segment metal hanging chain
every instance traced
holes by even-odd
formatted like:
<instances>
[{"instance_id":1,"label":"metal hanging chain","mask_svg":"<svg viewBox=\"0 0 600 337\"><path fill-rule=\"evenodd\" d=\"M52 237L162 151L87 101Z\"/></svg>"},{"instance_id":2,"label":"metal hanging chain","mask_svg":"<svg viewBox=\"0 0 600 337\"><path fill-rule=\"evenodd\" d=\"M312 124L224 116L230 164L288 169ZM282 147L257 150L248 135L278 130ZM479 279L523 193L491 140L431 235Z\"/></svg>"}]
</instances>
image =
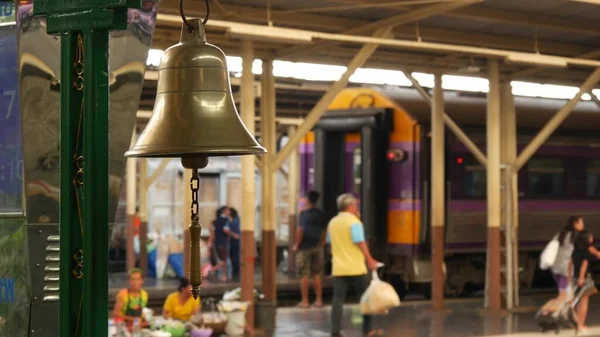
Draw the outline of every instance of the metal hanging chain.
<instances>
[{"instance_id":1,"label":"metal hanging chain","mask_svg":"<svg viewBox=\"0 0 600 337\"><path fill-rule=\"evenodd\" d=\"M198 193L199 187L199 179L198 170L193 168L192 173L192 177L190 181L190 187L192 192L191 213L191 221L198 221L199 219L198 215L199 207Z\"/></svg>"},{"instance_id":2,"label":"metal hanging chain","mask_svg":"<svg viewBox=\"0 0 600 337\"><path fill-rule=\"evenodd\" d=\"M183 0L179 0L179 7L180 13L182 20L186 26L187 26L190 33L194 31L194 27L188 21L185 15L184 11ZM203 20L203 25L206 25L210 15L210 9L209 0L205 0L206 10L206 15L204 19Z\"/></svg>"}]
</instances>

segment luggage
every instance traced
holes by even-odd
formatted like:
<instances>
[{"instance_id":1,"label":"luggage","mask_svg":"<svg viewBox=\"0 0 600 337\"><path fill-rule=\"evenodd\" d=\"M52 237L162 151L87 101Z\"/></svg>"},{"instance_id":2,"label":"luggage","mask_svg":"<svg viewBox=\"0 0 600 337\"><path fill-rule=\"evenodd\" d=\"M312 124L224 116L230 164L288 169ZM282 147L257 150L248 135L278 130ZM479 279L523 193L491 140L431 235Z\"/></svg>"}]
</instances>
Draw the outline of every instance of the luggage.
<instances>
[{"instance_id":1,"label":"luggage","mask_svg":"<svg viewBox=\"0 0 600 337\"><path fill-rule=\"evenodd\" d=\"M537 312L535 317L540 327L544 333L548 331L553 331L558 334L561 328L571 329L573 328L577 329L577 323L575 315L575 307L583 295L589 295L597 292L593 279L588 275L583 286L573 288L572 286L568 291L567 299L560 301L556 299L551 299Z\"/></svg>"}]
</instances>

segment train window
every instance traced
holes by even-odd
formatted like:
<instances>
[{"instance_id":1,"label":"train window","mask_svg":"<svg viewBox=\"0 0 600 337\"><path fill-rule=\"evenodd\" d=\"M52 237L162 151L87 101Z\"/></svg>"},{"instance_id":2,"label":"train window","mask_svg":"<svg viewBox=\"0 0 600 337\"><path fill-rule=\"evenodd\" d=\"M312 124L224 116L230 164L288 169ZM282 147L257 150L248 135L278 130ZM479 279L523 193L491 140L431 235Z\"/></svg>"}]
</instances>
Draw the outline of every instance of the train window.
<instances>
[{"instance_id":1,"label":"train window","mask_svg":"<svg viewBox=\"0 0 600 337\"><path fill-rule=\"evenodd\" d=\"M592 160L588 162L586 170L586 195L590 197L596 197L600 196L600 160Z\"/></svg>"},{"instance_id":2,"label":"train window","mask_svg":"<svg viewBox=\"0 0 600 337\"><path fill-rule=\"evenodd\" d=\"M565 171L562 159L558 158L532 158L528 165L528 195L531 197L551 197L562 196L564 192L564 179Z\"/></svg>"},{"instance_id":3,"label":"train window","mask_svg":"<svg viewBox=\"0 0 600 337\"><path fill-rule=\"evenodd\" d=\"M465 165L464 185L465 195L468 197L482 197L486 195L487 191L487 187L486 170L481 165L473 164Z\"/></svg>"},{"instance_id":4,"label":"train window","mask_svg":"<svg viewBox=\"0 0 600 337\"><path fill-rule=\"evenodd\" d=\"M361 149L362 148L358 147L353 150L352 164L353 162L352 168L353 184L352 182L353 189L353 193L360 195L361 189L361 179L362 175L361 172L362 168L361 161Z\"/></svg>"}]
</instances>

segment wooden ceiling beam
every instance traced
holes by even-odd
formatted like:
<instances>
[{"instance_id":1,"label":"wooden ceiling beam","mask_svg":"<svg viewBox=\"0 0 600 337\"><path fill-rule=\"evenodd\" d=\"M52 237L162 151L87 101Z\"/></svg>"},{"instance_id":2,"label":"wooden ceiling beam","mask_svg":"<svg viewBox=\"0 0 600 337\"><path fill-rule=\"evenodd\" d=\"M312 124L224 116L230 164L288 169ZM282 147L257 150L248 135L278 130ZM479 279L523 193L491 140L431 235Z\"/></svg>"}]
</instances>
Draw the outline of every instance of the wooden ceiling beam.
<instances>
[{"instance_id":1,"label":"wooden ceiling beam","mask_svg":"<svg viewBox=\"0 0 600 337\"><path fill-rule=\"evenodd\" d=\"M578 19L568 19L552 16L541 16L534 13L530 13L519 11L509 11L478 7L473 7L469 8L462 8L442 15L478 21L489 22L513 24L531 27L536 27L550 29L560 31L567 31L591 35L600 35L600 28L596 22Z\"/></svg>"},{"instance_id":2,"label":"wooden ceiling beam","mask_svg":"<svg viewBox=\"0 0 600 337\"><path fill-rule=\"evenodd\" d=\"M542 71L548 68L542 67L531 67L533 68L526 69L515 73L510 76L513 78L522 78L524 77L533 75ZM590 59L597 59L600 55L600 49L595 49L597 50L590 51L586 53L578 55L577 57L579 58Z\"/></svg>"},{"instance_id":3,"label":"wooden ceiling beam","mask_svg":"<svg viewBox=\"0 0 600 337\"><path fill-rule=\"evenodd\" d=\"M357 24L354 28L348 29L341 32L342 34L353 35L368 33L380 28L390 26L396 27L405 24L413 22L429 17L437 15L476 3L482 0L458 0L451 2L447 2L424 6L380 20L360 25ZM327 46L336 45L340 43L328 41L318 41L310 47L302 46L298 46L290 48L284 48L275 54L276 58L291 56L298 54L303 54L310 53L317 49Z\"/></svg>"},{"instance_id":4,"label":"wooden ceiling beam","mask_svg":"<svg viewBox=\"0 0 600 337\"><path fill-rule=\"evenodd\" d=\"M301 15L288 15L282 10L271 9L271 19L276 26L286 27L301 28L314 30L334 32L349 29L359 24L362 20L348 19L332 16L305 13ZM252 7L226 4L226 11L231 14L227 17L223 17L219 12L210 15L217 19L227 20L233 17L239 22L259 24L267 24L266 8L262 7ZM162 0L160 4L160 13L179 15L179 0ZM186 12L189 17L203 17L205 13L204 2L189 2L186 6Z\"/></svg>"},{"instance_id":5,"label":"wooden ceiling beam","mask_svg":"<svg viewBox=\"0 0 600 337\"><path fill-rule=\"evenodd\" d=\"M419 33L423 41L445 43L462 44L490 48L497 48L521 51L534 51L534 39L518 38L497 35L463 31L432 28L420 25L419 29ZM546 53L556 55L575 56L589 51L589 47L576 44L564 43L546 40L538 40L538 48L541 53ZM399 38L416 38L416 26L402 26L396 28L394 31L395 36Z\"/></svg>"}]
</instances>

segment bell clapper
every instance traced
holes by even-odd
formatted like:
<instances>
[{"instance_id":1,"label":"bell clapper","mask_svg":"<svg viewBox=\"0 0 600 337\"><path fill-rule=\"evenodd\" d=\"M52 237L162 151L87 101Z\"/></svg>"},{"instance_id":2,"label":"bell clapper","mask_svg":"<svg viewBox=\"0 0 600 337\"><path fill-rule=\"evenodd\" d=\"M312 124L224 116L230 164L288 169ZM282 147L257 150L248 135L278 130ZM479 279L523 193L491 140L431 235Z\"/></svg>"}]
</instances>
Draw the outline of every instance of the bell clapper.
<instances>
[{"instance_id":1,"label":"bell clapper","mask_svg":"<svg viewBox=\"0 0 600 337\"><path fill-rule=\"evenodd\" d=\"M190 188L192 193L191 214L191 222L189 226L190 236L190 273L189 278L192 289L192 294L195 300L198 298L202 281L201 268L201 248L200 250L201 232L202 227L199 222L199 218L198 214L199 210L199 198L198 194L199 188L199 177L198 170L206 166L208 162L208 158L204 156L186 156L182 158L182 164L184 167L192 170L192 177L190 181Z\"/></svg>"}]
</instances>

